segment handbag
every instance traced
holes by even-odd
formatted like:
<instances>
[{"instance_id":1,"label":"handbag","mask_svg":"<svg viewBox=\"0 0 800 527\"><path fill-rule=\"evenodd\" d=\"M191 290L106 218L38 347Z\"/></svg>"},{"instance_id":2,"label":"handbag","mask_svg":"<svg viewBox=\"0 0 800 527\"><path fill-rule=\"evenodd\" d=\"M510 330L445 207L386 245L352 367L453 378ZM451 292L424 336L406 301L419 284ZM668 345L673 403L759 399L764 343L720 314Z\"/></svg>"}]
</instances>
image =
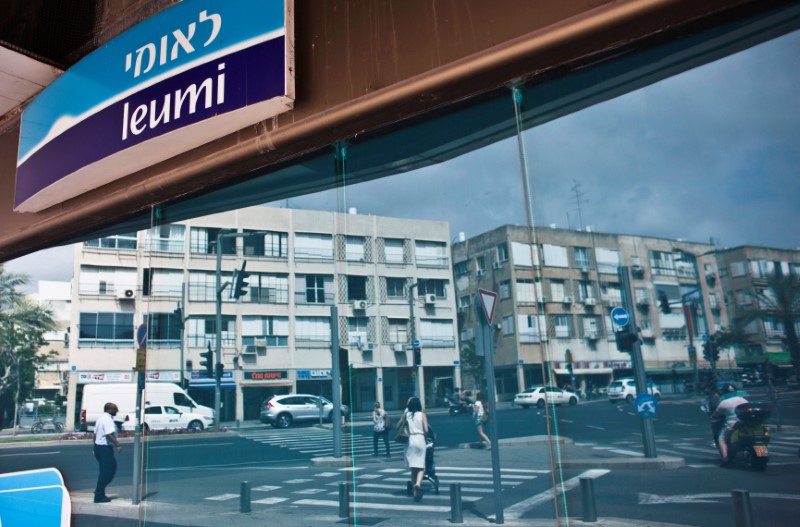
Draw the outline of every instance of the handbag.
<instances>
[{"instance_id":1,"label":"handbag","mask_svg":"<svg viewBox=\"0 0 800 527\"><path fill-rule=\"evenodd\" d=\"M483 424L489 421L489 415L488 410L484 410L484 411L479 422Z\"/></svg>"},{"instance_id":2,"label":"handbag","mask_svg":"<svg viewBox=\"0 0 800 527\"><path fill-rule=\"evenodd\" d=\"M387 430L391 429L392 425L392 421L388 413L384 413L384 429Z\"/></svg>"},{"instance_id":3,"label":"handbag","mask_svg":"<svg viewBox=\"0 0 800 527\"><path fill-rule=\"evenodd\" d=\"M394 441L400 443L408 443L410 434L407 419L398 428L397 434L395 436Z\"/></svg>"}]
</instances>

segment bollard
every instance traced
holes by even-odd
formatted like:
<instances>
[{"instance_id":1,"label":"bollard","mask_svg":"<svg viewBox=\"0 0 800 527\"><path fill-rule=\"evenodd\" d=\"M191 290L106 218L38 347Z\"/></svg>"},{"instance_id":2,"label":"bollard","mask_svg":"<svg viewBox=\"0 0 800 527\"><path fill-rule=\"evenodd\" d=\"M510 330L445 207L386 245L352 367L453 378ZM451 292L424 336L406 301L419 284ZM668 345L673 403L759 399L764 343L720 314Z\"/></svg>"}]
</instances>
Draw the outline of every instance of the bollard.
<instances>
[{"instance_id":1,"label":"bollard","mask_svg":"<svg viewBox=\"0 0 800 527\"><path fill-rule=\"evenodd\" d=\"M350 499L349 494L349 485L346 483L339 483L339 518L348 518L350 515L350 508L349 503Z\"/></svg>"},{"instance_id":2,"label":"bollard","mask_svg":"<svg viewBox=\"0 0 800 527\"><path fill-rule=\"evenodd\" d=\"M754 527L749 491L745 490L740 490L734 489L732 492L732 497L734 506L735 524L736 527Z\"/></svg>"},{"instance_id":3,"label":"bollard","mask_svg":"<svg viewBox=\"0 0 800 527\"><path fill-rule=\"evenodd\" d=\"M241 482L240 495L240 513L251 513L251 500L250 485L248 481Z\"/></svg>"},{"instance_id":4,"label":"bollard","mask_svg":"<svg viewBox=\"0 0 800 527\"><path fill-rule=\"evenodd\" d=\"M451 520L451 523L463 523L462 499L461 494L461 483L454 483L450 485Z\"/></svg>"},{"instance_id":5,"label":"bollard","mask_svg":"<svg viewBox=\"0 0 800 527\"><path fill-rule=\"evenodd\" d=\"M596 504L594 490L594 478L585 477L581 477L580 482L582 497L582 505L583 521L589 523L597 521Z\"/></svg>"}]
</instances>

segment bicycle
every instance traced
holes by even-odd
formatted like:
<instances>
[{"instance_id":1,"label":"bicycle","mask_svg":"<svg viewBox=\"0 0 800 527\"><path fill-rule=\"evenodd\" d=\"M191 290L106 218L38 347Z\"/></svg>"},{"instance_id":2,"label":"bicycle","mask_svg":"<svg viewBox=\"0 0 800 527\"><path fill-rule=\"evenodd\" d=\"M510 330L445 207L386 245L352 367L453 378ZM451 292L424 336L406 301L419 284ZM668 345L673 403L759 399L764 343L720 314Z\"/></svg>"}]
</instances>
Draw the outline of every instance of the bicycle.
<instances>
[{"instance_id":1,"label":"bicycle","mask_svg":"<svg viewBox=\"0 0 800 527\"><path fill-rule=\"evenodd\" d=\"M64 424L54 419L55 418L43 419L39 418L31 427L31 433L36 434L46 432L60 433L64 431Z\"/></svg>"}]
</instances>

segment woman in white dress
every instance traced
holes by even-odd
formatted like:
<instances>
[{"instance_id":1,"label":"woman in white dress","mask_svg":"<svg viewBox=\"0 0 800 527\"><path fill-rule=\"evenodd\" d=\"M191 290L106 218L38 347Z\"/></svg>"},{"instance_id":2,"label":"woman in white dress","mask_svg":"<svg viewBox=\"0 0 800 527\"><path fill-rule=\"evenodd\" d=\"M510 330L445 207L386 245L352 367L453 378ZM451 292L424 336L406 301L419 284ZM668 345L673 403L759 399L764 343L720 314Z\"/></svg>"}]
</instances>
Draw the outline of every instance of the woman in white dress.
<instances>
[{"instance_id":1,"label":"woman in white dress","mask_svg":"<svg viewBox=\"0 0 800 527\"><path fill-rule=\"evenodd\" d=\"M421 401L416 397L411 397L408 401L406 410L398 423L398 430L404 422L408 422L409 430L409 439L405 447L405 458L407 466L411 468L411 480L407 485L407 489L413 493L414 501L422 500L421 483L424 475L426 448L425 435L428 431L427 415L422 411Z\"/></svg>"}]
</instances>

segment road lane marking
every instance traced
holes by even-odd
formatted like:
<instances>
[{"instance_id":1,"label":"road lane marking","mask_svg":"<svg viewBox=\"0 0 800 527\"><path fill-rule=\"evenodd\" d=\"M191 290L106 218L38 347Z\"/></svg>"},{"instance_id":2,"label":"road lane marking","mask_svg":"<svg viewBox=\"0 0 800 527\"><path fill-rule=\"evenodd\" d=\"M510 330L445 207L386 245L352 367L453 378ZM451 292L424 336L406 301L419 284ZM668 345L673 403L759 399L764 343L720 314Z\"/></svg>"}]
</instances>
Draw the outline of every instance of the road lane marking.
<instances>
[{"instance_id":1,"label":"road lane marking","mask_svg":"<svg viewBox=\"0 0 800 527\"><path fill-rule=\"evenodd\" d=\"M458 480L452 479L454 480L440 478L440 485L443 485L451 483L472 484L484 484L488 481L480 480L462 479ZM501 482L502 485L519 485L524 483L524 481L510 481L506 480ZM385 478L384 481L391 481L404 482L409 481L408 478Z\"/></svg>"},{"instance_id":2,"label":"road lane marking","mask_svg":"<svg viewBox=\"0 0 800 527\"><path fill-rule=\"evenodd\" d=\"M190 448L203 447L213 447L234 445L234 442L228 442L224 443L210 443L192 444ZM148 450L165 449L185 449L188 447L185 445L175 445L153 446L148 446L144 447Z\"/></svg>"},{"instance_id":3,"label":"road lane marking","mask_svg":"<svg viewBox=\"0 0 800 527\"><path fill-rule=\"evenodd\" d=\"M361 497L397 499L408 500L408 497L403 488L402 494L393 494L374 492L364 492L358 491L353 494L356 498ZM425 493L424 499L427 501L450 501L450 495L437 495L429 493ZM462 496L462 501L469 502L476 502L484 498L477 496ZM338 491L329 492L329 495L338 495ZM392 486L396 490L401 490L396 486Z\"/></svg>"},{"instance_id":4,"label":"road lane marking","mask_svg":"<svg viewBox=\"0 0 800 527\"><path fill-rule=\"evenodd\" d=\"M236 498L240 497L239 496L239 494L226 493L226 494L203 498L206 500L215 501L224 501Z\"/></svg>"},{"instance_id":5,"label":"road lane marking","mask_svg":"<svg viewBox=\"0 0 800 527\"><path fill-rule=\"evenodd\" d=\"M482 472L492 472L493 468L473 468L461 467L437 466L437 471L459 471ZM541 474L549 474L550 470L524 469L520 469L502 468L500 472L507 473ZM391 469L400 472L407 470L408 469Z\"/></svg>"},{"instance_id":6,"label":"road lane marking","mask_svg":"<svg viewBox=\"0 0 800 527\"><path fill-rule=\"evenodd\" d=\"M405 493L405 487L400 486L393 484L367 483L363 484L359 484L358 488L392 489L399 491L401 490ZM488 494L494 492L493 488L473 487L462 487L462 493L483 493ZM339 484L337 483L332 483L331 486ZM406 497L404 493L403 497Z\"/></svg>"},{"instance_id":7,"label":"road lane marking","mask_svg":"<svg viewBox=\"0 0 800 527\"><path fill-rule=\"evenodd\" d=\"M639 493L639 505L644 505L686 503L715 503L722 499L732 499L731 493L706 493L675 495L669 496L643 493ZM755 498L772 499L800 500L800 495L750 492L749 494L751 499Z\"/></svg>"},{"instance_id":8,"label":"road lane marking","mask_svg":"<svg viewBox=\"0 0 800 527\"><path fill-rule=\"evenodd\" d=\"M353 506L358 509L396 510L403 511L413 511L445 513L450 512L450 506L436 506L416 505L409 503L399 505L380 503L359 503ZM304 499L291 502L295 505L312 505L332 507L339 507L339 501L318 500L308 499Z\"/></svg>"},{"instance_id":9,"label":"road lane marking","mask_svg":"<svg viewBox=\"0 0 800 527\"><path fill-rule=\"evenodd\" d=\"M696 424L692 424L679 422L672 422L668 424L671 424L676 426L693 427L697 426Z\"/></svg>"},{"instance_id":10,"label":"road lane marking","mask_svg":"<svg viewBox=\"0 0 800 527\"><path fill-rule=\"evenodd\" d=\"M263 485L261 486L255 487L250 490L254 491L258 491L267 492L279 489L282 487L278 486Z\"/></svg>"},{"instance_id":11,"label":"road lane marking","mask_svg":"<svg viewBox=\"0 0 800 527\"><path fill-rule=\"evenodd\" d=\"M585 425L589 428L590 428L603 431L605 430L605 428L592 425Z\"/></svg>"},{"instance_id":12,"label":"road lane marking","mask_svg":"<svg viewBox=\"0 0 800 527\"><path fill-rule=\"evenodd\" d=\"M273 497L269 497L264 499L254 500L250 503L259 504L270 505L280 503L288 500L290 498Z\"/></svg>"},{"instance_id":13,"label":"road lane marking","mask_svg":"<svg viewBox=\"0 0 800 527\"><path fill-rule=\"evenodd\" d=\"M62 452L56 451L52 452L42 452L28 453L10 454L6 454L0 455L0 457L6 457L25 456L29 456L50 455L59 454Z\"/></svg>"},{"instance_id":14,"label":"road lane marking","mask_svg":"<svg viewBox=\"0 0 800 527\"><path fill-rule=\"evenodd\" d=\"M611 471L604 469L592 469L566 481L562 484L524 500L504 509L504 519L520 519L524 514L543 503L552 501L556 496L568 491L578 486L581 478L589 478L596 479L609 473Z\"/></svg>"}]
</instances>

